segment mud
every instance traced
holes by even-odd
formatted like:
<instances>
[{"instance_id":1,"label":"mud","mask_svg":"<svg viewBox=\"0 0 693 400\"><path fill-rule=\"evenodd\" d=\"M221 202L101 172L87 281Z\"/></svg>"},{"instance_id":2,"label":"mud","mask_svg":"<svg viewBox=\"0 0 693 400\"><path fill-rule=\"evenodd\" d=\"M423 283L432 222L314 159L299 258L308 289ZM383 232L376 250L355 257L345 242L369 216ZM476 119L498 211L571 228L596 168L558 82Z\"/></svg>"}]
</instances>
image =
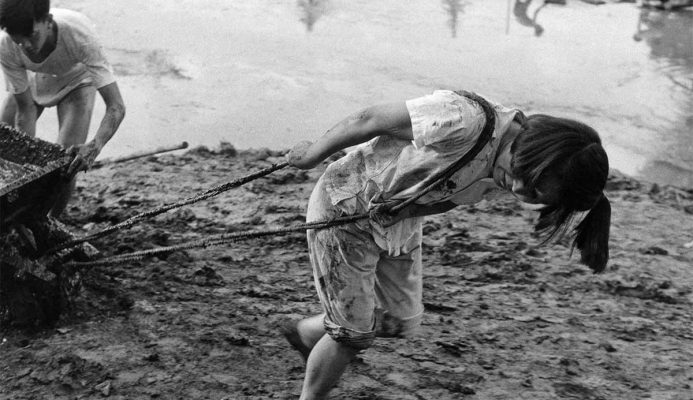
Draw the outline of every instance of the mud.
<instances>
[{"instance_id":1,"label":"mud","mask_svg":"<svg viewBox=\"0 0 693 400\"><path fill-rule=\"evenodd\" d=\"M612 174L608 194L613 206L611 262L604 274L595 275L570 256L568 243L539 246L530 224L536 214L510 198L456 209L444 215L428 218L424 228L425 314L419 336L408 340L380 339L351 365L331 399L654 399L688 400L693 398L693 272L693 190L639 182L620 174ZM82 288L72 307L53 327L31 331L0 327L0 399L297 399L303 376L303 362L277 332L278 321L320 312L303 234L295 233L200 250L189 250L119 266L97 267L84 271ZM162 156L110 166L83 174L66 222L76 235L92 232L162 204L187 197L281 161L281 151L238 151L228 145L216 150L199 148L180 156ZM185 242L221 232L286 226L303 221L309 193L322 168L308 172L285 169L214 198L163 215L92 243L107 256Z\"/></svg>"}]
</instances>

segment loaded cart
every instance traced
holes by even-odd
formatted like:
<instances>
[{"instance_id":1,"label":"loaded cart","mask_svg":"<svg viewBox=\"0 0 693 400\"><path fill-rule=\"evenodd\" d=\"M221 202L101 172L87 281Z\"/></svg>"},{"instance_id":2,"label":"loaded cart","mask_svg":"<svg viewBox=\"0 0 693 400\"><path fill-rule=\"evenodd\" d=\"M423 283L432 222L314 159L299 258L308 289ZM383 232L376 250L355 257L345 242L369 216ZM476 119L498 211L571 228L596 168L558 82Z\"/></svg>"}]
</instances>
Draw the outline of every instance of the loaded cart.
<instances>
[{"instance_id":1,"label":"loaded cart","mask_svg":"<svg viewBox=\"0 0 693 400\"><path fill-rule=\"evenodd\" d=\"M58 221L47 216L66 179L66 170L72 159L61 146L28 136L16 129L0 123L0 324L9 324L27 326L44 324L56 321L78 288L81 280L77 270L65 267L65 261L84 261L97 254L97 250L87 243L44 257L46 250L60 243L74 238L68 229Z\"/></svg>"}]
</instances>

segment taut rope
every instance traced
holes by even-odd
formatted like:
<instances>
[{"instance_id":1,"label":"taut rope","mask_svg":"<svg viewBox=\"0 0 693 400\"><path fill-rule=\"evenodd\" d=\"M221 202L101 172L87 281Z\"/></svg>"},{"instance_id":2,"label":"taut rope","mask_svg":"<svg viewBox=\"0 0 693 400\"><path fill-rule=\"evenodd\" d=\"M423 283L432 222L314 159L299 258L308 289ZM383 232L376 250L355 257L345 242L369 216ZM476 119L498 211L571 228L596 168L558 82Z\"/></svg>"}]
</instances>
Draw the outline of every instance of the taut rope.
<instances>
[{"instance_id":1,"label":"taut rope","mask_svg":"<svg viewBox=\"0 0 693 400\"><path fill-rule=\"evenodd\" d=\"M252 230L240 232L226 233L211 236L207 238L188 242L177 245L158 248L109 257L92 261L80 262L70 262L65 264L66 266L85 267L110 265L114 265L132 261L137 261L146 257L170 253L174 251L197 248L204 248L222 245L248 238L252 238L282 234L299 231L304 231L310 229L322 229L352 223L358 220L369 218L369 214L365 213L357 215L342 217L330 220L312 222L300 224L289 227L264 230Z\"/></svg>"},{"instance_id":2,"label":"taut rope","mask_svg":"<svg viewBox=\"0 0 693 400\"><path fill-rule=\"evenodd\" d=\"M51 249L47 250L46 254L52 254L58 251L84 243L90 240L102 237L115 232L129 227L142 220L153 217L162 213L212 197L229 190L240 186L253 180L261 177L288 166L289 162L282 162L246 176L210 189L198 195L173 203L166 204L158 208L141 213L130 218L124 221L87 236L62 243Z\"/></svg>"}]
</instances>

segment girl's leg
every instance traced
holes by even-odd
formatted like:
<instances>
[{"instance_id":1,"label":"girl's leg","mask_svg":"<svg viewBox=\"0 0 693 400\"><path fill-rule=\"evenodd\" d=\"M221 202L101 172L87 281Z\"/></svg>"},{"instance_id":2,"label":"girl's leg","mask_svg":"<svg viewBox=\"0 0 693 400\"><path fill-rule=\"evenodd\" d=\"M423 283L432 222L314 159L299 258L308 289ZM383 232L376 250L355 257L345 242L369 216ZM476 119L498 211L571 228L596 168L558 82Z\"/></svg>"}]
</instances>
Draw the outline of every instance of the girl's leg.
<instances>
[{"instance_id":1,"label":"girl's leg","mask_svg":"<svg viewBox=\"0 0 693 400\"><path fill-rule=\"evenodd\" d=\"M325 334L324 321L325 314L319 314L302 320L297 323L297 330L302 343L309 348L312 349Z\"/></svg>"},{"instance_id":2,"label":"girl's leg","mask_svg":"<svg viewBox=\"0 0 693 400\"><path fill-rule=\"evenodd\" d=\"M83 86L77 88L68 94L57 106L59 129L58 143L67 148L74 145L85 144L87 137L95 100L96 89L92 86ZM63 187L50 213L51 216L57 217L65 210L76 184L76 179L73 179Z\"/></svg>"},{"instance_id":3,"label":"girl's leg","mask_svg":"<svg viewBox=\"0 0 693 400\"><path fill-rule=\"evenodd\" d=\"M369 232L353 224L324 230L308 230L309 253L316 287L325 315L316 316L300 321L296 328L305 347L312 347L307 358L306 373L300 399L304 400L325 398L330 390L337 382L350 362L360 350L367 348L374 340L375 280L375 270L380 251ZM310 198L307 215L308 222L337 217L341 212L334 208L326 191L323 177L317 183Z\"/></svg>"},{"instance_id":4,"label":"girl's leg","mask_svg":"<svg viewBox=\"0 0 693 400\"><path fill-rule=\"evenodd\" d=\"M308 359L304 381L300 400L305 400L324 399L327 395L332 387L336 384L348 365L360 351L354 348L335 341L328 335L323 335L312 350Z\"/></svg>"},{"instance_id":5,"label":"girl's leg","mask_svg":"<svg viewBox=\"0 0 693 400\"><path fill-rule=\"evenodd\" d=\"M301 353L303 358L306 363L310 353L313 348L326 332L324 326L324 320L325 314L322 314L304 319L297 322L291 321L285 321L281 327L281 332L294 349Z\"/></svg>"},{"instance_id":6,"label":"girl's leg","mask_svg":"<svg viewBox=\"0 0 693 400\"><path fill-rule=\"evenodd\" d=\"M422 293L423 287L423 278L421 237L421 226L419 223L415 232L400 250L400 256L390 256L386 253L382 254L378 262L376 290L382 313L378 317L378 328L377 335L383 337L407 337L413 334L420 324L424 310Z\"/></svg>"}]
</instances>

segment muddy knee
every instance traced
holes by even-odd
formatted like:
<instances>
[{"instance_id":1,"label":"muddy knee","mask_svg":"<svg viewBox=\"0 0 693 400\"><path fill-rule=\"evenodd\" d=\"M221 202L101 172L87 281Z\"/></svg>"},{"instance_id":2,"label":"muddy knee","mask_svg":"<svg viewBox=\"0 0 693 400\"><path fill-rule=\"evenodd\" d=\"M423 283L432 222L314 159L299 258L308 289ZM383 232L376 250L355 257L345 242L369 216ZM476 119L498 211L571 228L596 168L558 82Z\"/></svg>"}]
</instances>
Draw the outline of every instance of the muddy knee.
<instances>
[{"instance_id":1,"label":"muddy knee","mask_svg":"<svg viewBox=\"0 0 693 400\"><path fill-rule=\"evenodd\" d=\"M335 342L358 351L362 351L372 346L376 335L375 331L359 331L343 327L330 322L326 319L324 323L326 332Z\"/></svg>"}]
</instances>

